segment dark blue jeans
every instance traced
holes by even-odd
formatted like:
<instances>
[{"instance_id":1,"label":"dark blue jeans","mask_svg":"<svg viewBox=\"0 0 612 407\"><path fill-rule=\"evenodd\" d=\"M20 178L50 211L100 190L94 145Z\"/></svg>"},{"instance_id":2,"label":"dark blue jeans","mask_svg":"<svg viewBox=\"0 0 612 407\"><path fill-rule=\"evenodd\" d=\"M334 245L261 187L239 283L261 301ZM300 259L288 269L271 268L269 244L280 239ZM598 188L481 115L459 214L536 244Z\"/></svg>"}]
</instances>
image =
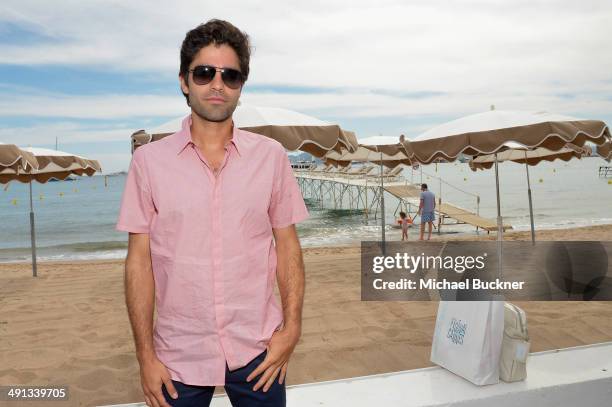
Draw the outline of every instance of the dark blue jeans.
<instances>
[{"instance_id":1,"label":"dark blue jeans","mask_svg":"<svg viewBox=\"0 0 612 407\"><path fill-rule=\"evenodd\" d=\"M286 407L285 384L278 384L278 375L267 392L263 392L263 386L257 391L252 390L260 376L258 376L249 383L245 382L248 376L264 359L266 355L266 350L245 366L233 371L229 371L226 364L225 383L225 389L233 407ZM189 385L173 380L173 384L178 394L178 399L172 399L166 390L164 385L162 385L162 391L167 402L174 407L205 407L209 406L214 392L215 386L203 386Z\"/></svg>"}]
</instances>

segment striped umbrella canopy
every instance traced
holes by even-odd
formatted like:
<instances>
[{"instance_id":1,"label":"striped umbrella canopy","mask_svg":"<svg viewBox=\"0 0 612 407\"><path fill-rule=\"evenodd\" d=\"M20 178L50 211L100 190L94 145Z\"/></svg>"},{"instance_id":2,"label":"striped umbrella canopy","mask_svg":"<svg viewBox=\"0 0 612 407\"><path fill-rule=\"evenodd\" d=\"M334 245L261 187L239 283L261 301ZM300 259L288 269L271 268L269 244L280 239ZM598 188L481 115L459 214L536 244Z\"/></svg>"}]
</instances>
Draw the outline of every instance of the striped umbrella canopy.
<instances>
[{"instance_id":1,"label":"striped umbrella canopy","mask_svg":"<svg viewBox=\"0 0 612 407\"><path fill-rule=\"evenodd\" d=\"M358 139L358 148L353 152L345 151L341 153L331 151L324 157L326 162L338 166L348 166L352 161L359 162L372 162L377 164L381 164L381 152L382 154L382 164L390 168L393 168L400 164L410 165L411 161L408 157L402 143L396 138L391 136L374 136Z\"/></svg>"},{"instance_id":2,"label":"striped umbrella canopy","mask_svg":"<svg viewBox=\"0 0 612 407\"><path fill-rule=\"evenodd\" d=\"M506 142L516 142L531 150L540 147L558 151L568 143L581 147L588 141L600 146L611 140L609 128L602 120L587 120L544 112L535 112L492 110L487 112L470 115L437 126L414 138L403 142L407 155L421 163L428 164L439 158L452 162L462 154L475 157L480 155L493 154L507 149Z\"/></svg>"},{"instance_id":3,"label":"striped umbrella canopy","mask_svg":"<svg viewBox=\"0 0 612 407\"><path fill-rule=\"evenodd\" d=\"M355 133L341 129L341 127L295 111L280 108L239 105L233 115L234 124L244 130L267 136L280 142L289 151L303 151L320 158L324 156L328 151L333 150L338 152L349 151L355 151L358 145ZM139 130L132 135L132 151L144 144L155 141L174 133L181 129L181 124L184 117L180 117L149 131Z\"/></svg>"},{"instance_id":4,"label":"striped umbrella canopy","mask_svg":"<svg viewBox=\"0 0 612 407\"><path fill-rule=\"evenodd\" d=\"M559 150L550 150L544 147L539 147L531 150L521 144L513 142L508 142L504 144L509 148L497 154L497 162L509 161L532 166L536 165L543 161L550 161L559 160L568 161L574 158L581 158L588 155L588 151L583 147L579 147L569 143L563 148ZM495 162L495 154L488 154L475 157L469 161L470 168L474 171L481 169L488 169L492 168Z\"/></svg>"},{"instance_id":5,"label":"striped umbrella canopy","mask_svg":"<svg viewBox=\"0 0 612 407\"><path fill-rule=\"evenodd\" d=\"M401 153L406 157L406 151L402 143L405 139L402 137L398 138L390 136L384 136L374 136L363 138L358 140L361 147L369 149L376 152L381 152L389 156L393 156Z\"/></svg>"},{"instance_id":6,"label":"striped umbrella canopy","mask_svg":"<svg viewBox=\"0 0 612 407\"><path fill-rule=\"evenodd\" d=\"M101 171L101 167L98 161L93 160L69 153L60 151L41 148L24 147L20 149L25 152L28 156L34 159L35 165L24 168L18 169L10 167L0 168L0 183L6 183L14 180L25 183L35 181L44 183L53 178L61 180L66 178L71 175L86 175L90 176L97 172Z\"/></svg>"},{"instance_id":7,"label":"striped umbrella canopy","mask_svg":"<svg viewBox=\"0 0 612 407\"><path fill-rule=\"evenodd\" d=\"M15 171L21 170L26 171L37 167L37 162L33 155L29 152L19 148L17 145L0 143L0 171L7 169Z\"/></svg>"}]
</instances>

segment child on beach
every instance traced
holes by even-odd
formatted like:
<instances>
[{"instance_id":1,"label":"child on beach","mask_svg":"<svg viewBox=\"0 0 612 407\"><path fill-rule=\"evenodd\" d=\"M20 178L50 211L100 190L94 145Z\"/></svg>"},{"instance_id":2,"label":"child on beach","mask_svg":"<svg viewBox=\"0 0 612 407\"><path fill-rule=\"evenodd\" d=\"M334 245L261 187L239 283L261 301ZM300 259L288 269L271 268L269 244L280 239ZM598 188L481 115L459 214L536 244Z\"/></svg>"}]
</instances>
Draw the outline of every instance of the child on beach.
<instances>
[{"instance_id":1,"label":"child on beach","mask_svg":"<svg viewBox=\"0 0 612 407\"><path fill-rule=\"evenodd\" d=\"M411 219L407 217L406 213L402 211L399 215L400 215L400 220L398 221L401 225L402 231L402 241L407 240L408 240L408 231L409 223L411 223Z\"/></svg>"}]
</instances>

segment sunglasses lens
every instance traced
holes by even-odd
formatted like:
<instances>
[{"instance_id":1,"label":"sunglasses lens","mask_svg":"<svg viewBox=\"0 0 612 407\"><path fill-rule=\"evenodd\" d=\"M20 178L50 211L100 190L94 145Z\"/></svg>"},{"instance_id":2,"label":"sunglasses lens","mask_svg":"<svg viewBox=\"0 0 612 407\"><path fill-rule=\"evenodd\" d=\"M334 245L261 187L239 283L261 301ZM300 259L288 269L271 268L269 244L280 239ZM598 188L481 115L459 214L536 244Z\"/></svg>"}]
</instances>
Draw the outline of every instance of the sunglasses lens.
<instances>
[{"instance_id":1,"label":"sunglasses lens","mask_svg":"<svg viewBox=\"0 0 612 407\"><path fill-rule=\"evenodd\" d=\"M193 70L193 80L198 85L205 85L209 83L214 79L216 72L216 68L212 66L202 65L200 66L196 66ZM241 72L237 70L229 68L223 68L222 73L222 79L226 86L233 89L239 88L243 82L243 77Z\"/></svg>"},{"instance_id":2,"label":"sunglasses lens","mask_svg":"<svg viewBox=\"0 0 612 407\"><path fill-rule=\"evenodd\" d=\"M241 72L237 70L229 68L225 68L222 73L222 79L225 84L230 88L235 89L239 88L242 84L243 81Z\"/></svg>"},{"instance_id":3,"label":"sunglasses lens","mask_svg":"<svg viewBox=\"0 0 612 407\"><path fill-rule=\"evenodd\" d=\"M211 82L215 76L216 72L215 68L210 66L196 66L193 71L193 79L196 84L201 85L205 85Z\"/></svg>"}]
</instances>

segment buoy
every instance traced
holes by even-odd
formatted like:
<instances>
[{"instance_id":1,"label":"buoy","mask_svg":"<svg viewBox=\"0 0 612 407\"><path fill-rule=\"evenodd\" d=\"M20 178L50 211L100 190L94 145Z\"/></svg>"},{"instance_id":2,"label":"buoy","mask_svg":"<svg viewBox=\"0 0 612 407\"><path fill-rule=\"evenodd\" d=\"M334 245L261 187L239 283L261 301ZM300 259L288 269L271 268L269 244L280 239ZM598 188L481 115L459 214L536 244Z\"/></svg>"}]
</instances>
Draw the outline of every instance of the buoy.
<instances>
[{"instance_id":1,"label":"buoy","mask_svg":"<svg viewBox=\"0 0 612 407\"><path fill-rule=\"evenodd\" d=\"M608 180L608 184L611 185L612 185L612 180Z\"/></svg>"},{"instance_id":2,"label":"buoy","mask_svg":"<svg viewBox=\"0 0 612 407\"><path fill-rule=\"evenodd\" d=\"M62 197L64 196L64 193L63 192L59 192L59 196Z\"/></svg>"},{"instance_id":3,"label":"buoy","mask_svg":"<svg viewBox=\"0 0 612 407\"><path fill-rule=\"evenodd\" d=\"M556 169L553 169L553 173L557 172L556 171Z\"/></svg>"},{"instance_id":4,"label":"buoy","mask_svg":"<svg viewBox=\"0 0 612 407\"><path fill-rule=\"evenodd\" d=\"M17 205L17 199L14 199L10 202L15 206Z\"/></svg>"},{"instance_id":5,"label":"buoy","mask_svg":"<svg viewBox=\"0 0 612 407\"><path fill-rule=\"evenodd\" d=\"M465 177L462 179L465 181L467 181L467 178Z\"/></svg>"},{"instance_id":6,"label":"buoy","mask_svg":"<svg viewBox=\"0 0 612 407\"><path fill-rule=\"evenodd\" d=\"M42 193L40 194L39 195L39 199L42 200L43 200L44 197Z\"/></svg>"},{"instance_id":7,"label":"buoy","mask_svg":"<svg viewBox=\"0 0 612 407\"><path fill-rule=\"evenodd\" d=\"M542 177L541 179L540 177L539 182L542 183L543 181Z\"/></svg>"}]
</instances>

